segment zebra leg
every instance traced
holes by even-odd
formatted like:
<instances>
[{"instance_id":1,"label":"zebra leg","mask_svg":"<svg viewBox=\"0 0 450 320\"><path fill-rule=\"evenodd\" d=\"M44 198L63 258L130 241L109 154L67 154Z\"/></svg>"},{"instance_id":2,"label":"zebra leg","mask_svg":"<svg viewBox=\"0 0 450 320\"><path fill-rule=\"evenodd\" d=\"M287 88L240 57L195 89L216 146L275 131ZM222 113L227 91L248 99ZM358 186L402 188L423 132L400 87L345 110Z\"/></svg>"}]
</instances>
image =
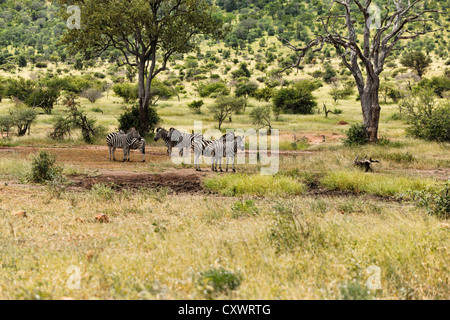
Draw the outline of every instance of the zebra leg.
<instances>
[{"instance_id":1,"label":"zebra leg","mask_svg":"<svg viewBox=\"0 0 450 320\"><path fill-rule=\"evenodd\" d=\"M234 173L236 172L235 167L235 155L233 155L231 159L232 161L232 169Z\"/></svg>"},{"instance_id":2,"label":"zebra leg","mask_svg":"<svg viewBox=\"0 0 450 320\"><path fill-rule=\"evenodd\" d=\"M115 153L116 147L112 147L112 149L113 161L116 161L115 157Z\"/></svg>"},{"instance_id":3,"label":"zebra leg","mask_svg":"<svg viewBox=\"0 0 450 320\"><path fill-rule=\"evenodd\" d=\"M142 151L142 158L143 158L142 162L145 162L145 151L146 150Z\"/></svg>"},{"instance_id":4,"label":"zebra leg","mask_svg":"<svg viewBox=\"0 0 450 320\"><path fill-rule=\"evenodd\" d=\"M110 146L108 146L109 152L109 161L113 160L112 159L112 147Z\"/></svg>"},{"instance_id":5,"label":"zebra leg","mask_svg":"<svg viewBox=\"0 0 450 320\"><path fill-rule=\"evenodd\" d=\"M229 162L229 157L227 154L226 159L226 172L228 172Z\"/></svg>"},{"instance_id":6,"label":"zebra leg","mask_svg":"<svg viewBox=\"0 0 450 320\"><path fill-rule=\"evenodd\" d=\"M123 149L123 162L126 162L127 161L127 157L129 150L129 148L125 147Z\"/></svg>"},{"instance_id":7,"label":"zebra leg","mask_svg":"<svg viewBox=\"0 0 450 320\"><path fill-rule=\"evenodd\" d=\"M219 164L220 173L221 172L223 172L222 167L223 158L219 156L217 160Z\"/></svg>"}]
</instances>

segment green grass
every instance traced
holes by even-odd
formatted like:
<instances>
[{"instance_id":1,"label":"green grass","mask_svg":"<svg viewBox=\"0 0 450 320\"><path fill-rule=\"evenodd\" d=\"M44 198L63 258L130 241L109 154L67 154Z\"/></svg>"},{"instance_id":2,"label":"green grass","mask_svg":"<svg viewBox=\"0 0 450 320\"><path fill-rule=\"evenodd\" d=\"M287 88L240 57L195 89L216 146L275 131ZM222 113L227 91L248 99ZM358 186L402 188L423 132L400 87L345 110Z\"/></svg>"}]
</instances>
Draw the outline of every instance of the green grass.
<instances>
[{"instance_id":1,"label":"green grass","mask_svg":"<svg viewBox=\"0 0 450 320\"><path fill-rule=\"evenodd\" d=\"M328 189L333 190L351 191L357 193L367 193L382 196L401 196L411 191L418 191L423 190L435 184L434 180L426 179L412 178L401 176L395 176L377 173L368 173L358 170L350 170L348 171L336 171L330 172L324 177L320 181L322 185Z\"/></svg>"},{"instance_id":2,"label":"green grass","mask_svg":"<svg viewBox=\"0 0 450 320\"><path fill-rule=\"evenodd\" d=\"M252 175L244 174L235 174L233 175L227 175L206 179L204 182L206 188L212 191L228 196L246 195L257 196L282 196L282 197L302 194L305 190L305 185L301 182L292 177L280 176L265 176L257 174Z\"/></svg>"}]
</instances>

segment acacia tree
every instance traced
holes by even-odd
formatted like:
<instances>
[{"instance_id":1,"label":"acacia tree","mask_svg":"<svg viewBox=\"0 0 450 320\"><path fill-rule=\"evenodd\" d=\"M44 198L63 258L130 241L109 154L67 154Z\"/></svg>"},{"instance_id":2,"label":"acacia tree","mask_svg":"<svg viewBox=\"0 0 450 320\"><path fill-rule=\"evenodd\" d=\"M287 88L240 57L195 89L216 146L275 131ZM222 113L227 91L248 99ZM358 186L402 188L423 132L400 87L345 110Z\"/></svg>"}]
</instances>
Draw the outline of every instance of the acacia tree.
<instances>
[{"instance_id":1,"label":"acacia tree","mask_svg":"<svg viewBox=\"0 0 450 320\"><path fill-rule=\"evenodd\" d=\"M398 45L402 40L413 39L419 36L437 30L427 29L427 22L435 20L423 17L427 13L441 13L436 10L423 9L425 0L389 0L379 1L384 4L383 9L379 11L372 4L372 0L334 0L327 16L321 17L317 20L321 25L321 32L304 47L298 47L285 39L278 37L284 44L298 54L298 60L293 64L289 65L285 69L293 67L298 68L303 57L309 52L316 52L321 50L325 44L331 44L336 50L346 68L350 70L356 82L359 93L365 128L370 142L377 142L377 138L380 113L379 99L378 95L380 84L380 75L383 70L386 59L393 50L402 49ZM363 32L362 45L358 42L356 29L358 24L362 24ZM377 12L380 12L379 19L377 19Z\"/></svg>"},{"instance_id":2,"label":"acacia tree","mask_svg":"<svg viewBox=\"0 0 450 320\"><path fill-rule=\"evenodd\" d=\"M109 48L114 48L122 53L122 60L118 61L119 66L126 65L137 68L139 83L139 97L140 131L144 134L149 132L148 121L149 107L152 94L151 87L152 80L160 73L165 70L170 57L176 53L186 53L191 51L195 46L192 40L195 35L204 34L215 36L220 35L222 21L214 15L214 11L208 0L105 0L101 1L91 0L59 0L59 4L79 6L81 13L81 30L73 29L68 31L62 39L61 43L67 45L70 53L80 52L89 57L98 56ZM65 6L62 6L62 15L66 18Z\"/></svg>"}]
</instances>

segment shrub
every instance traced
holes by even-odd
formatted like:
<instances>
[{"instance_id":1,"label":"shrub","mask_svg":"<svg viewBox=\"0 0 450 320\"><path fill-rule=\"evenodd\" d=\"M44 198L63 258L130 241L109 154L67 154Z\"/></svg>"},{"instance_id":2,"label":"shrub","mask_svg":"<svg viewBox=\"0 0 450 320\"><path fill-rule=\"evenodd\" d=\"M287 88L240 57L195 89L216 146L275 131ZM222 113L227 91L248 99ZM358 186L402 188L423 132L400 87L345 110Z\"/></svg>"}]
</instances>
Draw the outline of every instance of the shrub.
<instances>
[{"instance_id":1,"label":"shrub","mask_svg":"<svg viewBox=\"0 0 450 320\"><path fill-rule=\"evenodd\" d=\"M72 117L67 117L57 116L54 121L55 121L53 125L53 132L49 133L49 137L55 140L63 140L67 137L70 137L71 130L73 125Z\"/></svg>"},{"instance_id":2,"label":"shrub","mask_svg":"<svg viewBox=\"0 0 450 320\"><path fill-rule=\"evenodd\" d=\"M18 136L22 136L26 134L27 132L30 133L31 128L31 124L35 121L37 116L37 112L34 110L30 108L22 106L18 106L11 109L10 113L12 120L13 125L17 126L18 130Z\"/></svg>"},{"instance_id":3,"label":"shrub","mask_svg":"<svg viewBox=\"0 0 450 320\"><path fill-rule=\"evenodd\" d=\"M119 116L118 120L119 124L119 129L126 131L132 127L136 128L140 128L140 119L139 108L137 105L132 107L131 111L127 111ZM160 121L160 117L159 117L155 108L149 107L148 114L149 112L148 124L149 122L149 128L150 132L153 132Z\"/></svg>"},{"instance_id":4,"label":"shrub","mask_svg":"<svg viewBox=\"0 0 450 320\"><path fill-rule=\"evenodd\" d=\"M198 289L204 294L206 298L211 299L222 293L229 294L232 290L236 290L240 286L242 279L242 275L238 272L234 273L223 268L212 268L202 272L201 272L197 281Z\"/></svg>"},{"instance_id":5,"label":"shrub","mask_svg":"<svg viewBox=\"0 0 450 320\"><path fill-rule=\"evenodd\" d=\"M36 68L47 68L47 63L39 62L38 62L35 64Z\"/></svg>"},{"instance_id":6,"label":"shrub","mask_svg":"<svg viewBox=\"0 0 450 320\"><path fill-rule=\"evenodd\" d=\"M363 123L359 123L357 124L353 124L346 132L347 138L343 141L347 145L360 145L367 144L369 141L365 125Z\"/></svg>"},{"instance_id":7,"label":"shrub","mask_svg":"<svg viewBox=\"0 0 450 320\"><path fill-rule=\"evenodd\" d=\"M85 98L89 100L92 103L94 103L103 96L103 93L99 90L92 88L88 88L81 93L80 96Z\"/></svg>"},{"instance_id":8,"label":"shrub","mask_svg":"<svg viewBox=\"0 0 450 320\"><path fill-rule=\"evenodd\" d=\"M273 98L274 108L281 111L286 113L301 114L312 114L317 106L316 98L312 94L311 92L304 88L299 89L289 88L284 88L279 90L274 94Z\"/></svg>"},{"instance_id":9,"label":"shrub","mask_svg":"<svg viewBox=\"0 0 450 320\"><path fill-rule=\"evenodd\" d=\"M441 103L435 100L433 93L430 91L421 91L407 99L404 99L401 103L400 107L406 110L408 122L412 125L407 130L408 133L414 137L427 140L438 141L450 141L450 105L449 101Z\"/></svg>"},{"instance_id":10,"label":"shrub","mask_svg":"<svg viewBox=\"0 0 450 320\"><path fill-rule=\"evenodd\" d=\"M232 216L233 218L237 218L245 216L251 216L256 215L258 214L258 210L253 201L251 200L246 200L245 202L241 201L238 201L233 204L231 210L232 208Z\"/></svg>"},{"instance_id":11,"label":"shrub","mask_svg":"<svg viewBox=\"0 0 450 320\"><path fill-rule=\"evenodd\" d=\"M30 181L37 183L42 183L46 181L51 181L62 175L62 167L54 165L56 160L54 156L42 150L38 155L33 157L31 168L31 176Z\"/></svg>"},{"instance_id":12,"label":"shrub","mask_svg":"<svg viewBox=\"0 0 450 320\"><path fill-rule=\"evenodd\" d=\"M268 238L270 243L275 247L277 253L281 253L285 251L291 251L295 249L298 245L300 241L300 232L297 227L296 220L296 215L291 208L283 203L279 203L274 206L275 211L274 216L275 216L275 220L273 224L269 230Z\"/></svg>"},{"instance_id":13,"label":"shrub","mask_svg":"<svg viewBox=\"0 0 450 320\"><path fill-rule=\"evenodd\" d=\"M213 82L206 84L202 83L198 85L198 90L200 97L208 97L212 95L212 94L221 95L227 95L231 94L225 83L221 81L216 81L218 82Z\"/></svg>"},{"instance_id":14,"label":"shrub","mask_svg":"<svg viewBox=\"0 0 450 320\"><path fill-rule=\"evenodd\" d=\"M117 84L112 87L113 90L116 95L122 98L123 98L124 102L127 103L132 102L138 99L138 94L139 94L138 90L138 86L127 83L123 83L121 84Z\"/></svg>"},{"instance_id":15,"label":"shrub","mask_svg":"<svg viewBox=\"0 0 450 320\"><path fill-rule=\"evenodd\" d=\"M435 190L428 188L427 190L417 191L412 193L412 197L416 200L419 207L424 207L428 214L436 216L440 218L449 218L450 212L450 180L447 180L443 186Z\"/></svg>"},{"instance_id":16,"label":"shrub","mask_svg":"<svg viewBox=\"0 0 450 320\"><path fill-rule=\"evenodd\" d=\"M188 105L189 108L196 114L201 114L201 107L204 103L203 100L200 100L198 101L195 100L189 104Z\"/></svg>"}]
</instances>

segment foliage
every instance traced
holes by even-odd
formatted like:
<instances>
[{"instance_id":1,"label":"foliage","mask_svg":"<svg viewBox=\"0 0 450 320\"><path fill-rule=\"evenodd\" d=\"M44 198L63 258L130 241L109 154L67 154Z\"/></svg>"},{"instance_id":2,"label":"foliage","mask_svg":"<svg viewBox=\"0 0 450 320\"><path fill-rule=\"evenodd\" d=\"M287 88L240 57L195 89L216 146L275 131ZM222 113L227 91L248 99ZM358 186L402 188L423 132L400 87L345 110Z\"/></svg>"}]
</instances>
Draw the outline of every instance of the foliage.
<instances>
[{"instance_id":1,"label":"foliage","mask_svg":"<svg viewBox=\"0 0 450 320\"><path fill-rule=\"evenodd\" d=\"M236 218L249 216L253 216L258 214L258 209L255 205L254 201L250 200L246 200L245 202L243 201L238 201L233 204L231 208L232 210L232 214L233 218Z\"/></svg>"},{"instance_id":2,"label":"foliage","mask_svg":"<svg viewBox=\"0 0 450 320\"><path fill-rule=\"evenodd\" d=\"M405 52L400 61L403 66L410 68L416 71L419 77L422 77L426 70L429 66L431 64L432 60L431 58L420 51L417 51L413 52Z\"/></svg>"},{"instance_id":3,"label":"foliage","mask_svg":"<svg viewBox=\"0 0 450 320\"><path fill-rule=\"evenodd\" d=\"M213 81L207 84L203 83L199 83L197 87L200 97L208 97L212 96L216 97L220 95L221 95L225 96L230 94L230 90L227 87L226 83L222 81Z\"/></svg>"},{"instance_id":4,"label":"foliage","mask_svg":"<svg viewBox=\"0 0 450 320\"><path fill-rule=\"evenodd\" d=\"M39 154L32 157L31 171L31 175L30 180L36 183L42 183L46 181L51 181L57 178L62 175L62 167L55 165L56 158L52 154L42 151Z\"/></svg>"},{"instance_id":5,"label":"foliage","mask_svg":"<svg viewBox=\"0 0 450 320\"><path fill-rule=\"evenodd\" d=\"M268 105L266 106L262 106L254 108L250 113L250 116L252 120L252 124L259 127L258 129L262 128L267 127L270 129L268 130L269 134L270 134L272 126L271 125L271 107L272 106Z\"/></svg>"},{"instance_id":6,"label":"foliage","mask_svg":"<svg viewBox=\"0 0 450 320\"><path fill-rule=\"evenodd\" d=\"M188 104L188 107L196 114L201 114L201 105L202 107L204 103L203 100L199 100L199 101L194 100L194 101Z\"/></svg>"},{"instance_id":7,"label":"foliage","mask_svg":"<svg viewBox=\"0 0 450 320\"><path fill-rule=\"evenodd\" d=\"M369 141L366 128L364 124L362 123L358 123L350 126L350 127L346 132L347 138L343 142L347 145L360 145L367 144Z\"/></svg>"},{"instance_id":8,"label":"foliage","mask_svg":"<svg viewBox=\"0 0 450 320\"><path fill-rule=\"evenodd\" d=\"M433 92L437 95L442 98L444 97L443 95L445 91L450 91L450 77L446 76L436 76L429 79L424 79L417 85L421 88L428 90L433 90Z\"/></svg>"},{"instance_id":9,"label":"foliage","mask_svg":"<svg viewBox=\"0 0 450 320\"><path fill-rule=\"evenodd\" d=\"M433 93L429 91L420 91L401 101L400 107L405 110L408 121L411 125L406 131L414 137L428 140L443 141L450 142L450 105L449 101L440 103L435 98Z\"/></svg>"},{"instance_id":10,"label":"foliage","mask_svg":"<svg viewBox=\"0 0 450 320\"><path fill-rule=\"evenodd\" d=\"M237 289L240 285L243 279L242 275L238 272L232 272L227 270L223 268L211 268L205 271L199 273L199 277L197 280L198 289L204 294L206 298L211 299L215 298L218 294L228 294L232 291Z\"/></svg>"},{"instance_id":11,"label":"foliage","mask_svg":"<svg viewBox=\"0 0 450 320\"><path fill-rule=\"evenodd\" d=\"M126 131L133 127L139 129L140 119L139 107L136 105L131 108L130 112L129 110L120 115L118 119L119 125L119 130L123 130ZM158 124L161 120L157 113L156 108L149 108L149 116L148 120L150 132L153 132L156 128ZM142 135L145 133L141 132L139 133Z\"/></svg>"},{"instance_id":12,"label":"foliage","mask_svg":"<svg viewBox=\"0 0 450 320\"><path fill-rule=\"evenodd\" d=\"M114 93L118 96L122 98L123 98L125 104L126 103L135 102L138 98L138 87L139 86L128 83L124 83L120 84L115 84L112 88Z\"/></svg>"},{"instance_id":13,"label":"foliage","mask_svg":"<svg viewBox=\"0 0 450 320\"><path fill-rule=\"evenodd\" d=\"M244 106L245 102L243 98L229 97L222 96L217 98L214 104L209 107L210 112L213 114L214 119L218 121L219 131L223 122L234 112L241 110Z\"/></svg>"},{"instance_id":14,"label":"foliage","mask_svg":"<svg viewBox=\"0 0 450 320\"><path fill-rule=\"evenodd\" d=\"M89 100L92 103L94 103L103 96L101 90L99 90L92 88L88 88L81 93L80 96L85 98Z\"/></svg>"},{"instance_id":15,"label":"foliage","mask_svg":"<svg viewBox=\"0 0 450 320\"><path fill-rule=\"evenodd\" d=\"M21 105L14 107L9 111L11 116L13 125L17 126L18 130L18 136L24 136L27 132L30 133L31 128L31 124L35 121L37 116L37 112L30 108Z\"/></svg>"},{"instance_id":16,"label":"foliage","mask_svg":"<svg viewBox=\"0 0 450 320\"><path fill-rule=\"evenodd\" d=\"M45 113L50 114L52 110L54 105L58 99L60 95L60 91L55 88L37 87L39 88L34 89L25 100L25 103L30 107L34 108L38 107L44 109Z\"/></svg>"},{"instance_id":17,"label":"foliage","mask_svg":"<svg viewBox=\"0 0 450 320\"><path fill-rule=\"evenodd\" d=\"M278 110L284 113L303 114L312 114L317 106L316 98L312 94L310 91L304 88L297 89L293 88L282 88L275 93L273 97L274 109Z\"/></svg>"},{"instance_id":18,"label":"foliage","mask_svg":"<svg viewBox=\"0 0 450 320\"><path fill-rule=\"evenodd\" d=\"M420 207L424 207L429 214L440 218L444 218L448 219L450 216L450 180L447 180L441 187L437 188L429 188L426 190L412 192L413 199L417 201L417 205Z\"/></svg>"}]
</instances>

